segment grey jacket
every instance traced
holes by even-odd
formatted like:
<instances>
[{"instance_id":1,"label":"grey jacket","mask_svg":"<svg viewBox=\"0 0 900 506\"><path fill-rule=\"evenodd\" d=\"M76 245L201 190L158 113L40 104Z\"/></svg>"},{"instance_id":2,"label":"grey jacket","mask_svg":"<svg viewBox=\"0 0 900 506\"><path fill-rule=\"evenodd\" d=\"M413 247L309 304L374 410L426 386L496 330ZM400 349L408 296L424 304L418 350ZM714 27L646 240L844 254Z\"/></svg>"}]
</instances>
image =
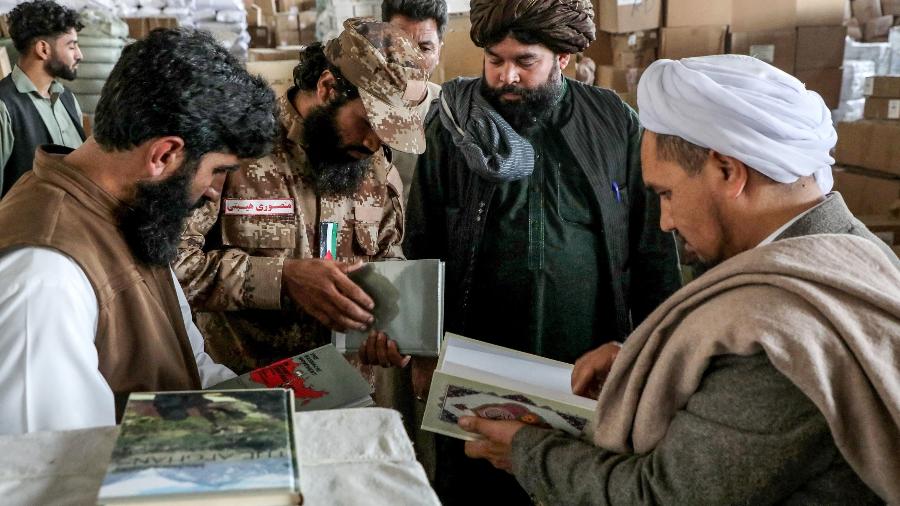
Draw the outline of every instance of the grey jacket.
<instances>
[{"instance_id":1,"label":"grey jacket","mask_svg":"<svg viewBox=\"0 0 900 506\"><path fill-rule=\"evenodd\" d=\"M699 389L673 421L663 442L648 455L618 455L559 432L527 427L519 431L513 441L512 466L517 480L538 502L599 505L614 504L880 504L884 503L854 473L836 447L824 417L807 397L769 362L764 353L743 357L725 355L712 361ZM834 194L784 231L777 239L824 233L844 233L866 238L882 246L900 268L900 262L889 248L852 216L839 194Z\"/></svg>"}]
</instances>

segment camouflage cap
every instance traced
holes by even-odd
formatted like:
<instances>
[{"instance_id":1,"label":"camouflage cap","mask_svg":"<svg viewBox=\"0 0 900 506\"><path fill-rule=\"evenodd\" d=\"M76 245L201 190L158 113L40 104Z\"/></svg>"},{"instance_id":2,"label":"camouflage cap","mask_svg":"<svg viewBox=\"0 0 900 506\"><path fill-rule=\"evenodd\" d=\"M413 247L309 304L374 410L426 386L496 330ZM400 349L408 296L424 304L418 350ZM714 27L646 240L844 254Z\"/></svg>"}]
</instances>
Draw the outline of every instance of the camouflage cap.
<instances>
[{"instance_id":1,"label":"camouflage cap","mask_svg":"<svg viewBox=\"0 0 900 506\"><path fill-rule=\"evenodd\" d=\"M372 128L382 141L393 148L405 152L420 154L425 151L423 120L418 107L427 95L427 81L429 77L424 57L413 42L404 32L390 25L371 18L351 18L344 22L344 31L337 37L327 42L324 47L325 57L353 84L358 88Z\"/></svg>"}]
</instances>

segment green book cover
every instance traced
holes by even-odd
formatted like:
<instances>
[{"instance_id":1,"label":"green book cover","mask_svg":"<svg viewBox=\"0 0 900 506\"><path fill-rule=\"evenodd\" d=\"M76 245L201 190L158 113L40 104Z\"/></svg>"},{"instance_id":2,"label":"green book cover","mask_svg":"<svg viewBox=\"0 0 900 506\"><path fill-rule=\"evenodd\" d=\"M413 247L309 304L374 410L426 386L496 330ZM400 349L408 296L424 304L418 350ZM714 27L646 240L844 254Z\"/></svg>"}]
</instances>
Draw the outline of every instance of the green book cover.
<instances>
[{"instance_id":1,"label":"green book cover","mask_svg":"<svg viewBox=\"0 0 900 506\"><path fill-rule=\"evenodd\" d=\"M438 357L443 329L444 263L439 260L425 259L372 262L349 274L350 278L375 301L373 328L384 332L397 342L401 354ZM366 331L351 330L345 333L333 333L333 342L340 352L356 352L368 336Z\"/></svg>"},{"instance_id":2,"label":"green book cover","mask_svg":"<svg viewBox=\"0 0 900 506\"><path fill-rule=\"evenodd\" d=\"M331 345L326 345L294 357L288 358L210 387L210 390L220 390L258 388L282 388L292 391L294 398L296 411L308 411L367 406L373 404L371 396L373 388L351 364Z\"/></svg>"},{"instance_id":3,"label":"green book cover","mask_svg":"<svg viewBox=\"0 0 900 506\"><path fill-rule=\"evenodd\" d=\"M273 389L223 392L201 392L133 393L129 398L109 466L98 496L99 504L160 504L168 502L191 504L213 501L223 505L228 498L240 497L243 504L289 505L299 503L299 479L294 447L292 398L286 391Z\"/></svg>"},{"instance_id":4,"label":"green book cover","mask_svg":"<svg viewBox=\"0 0 900 506\"><path fill-rule=\"evenodd\" d=\"M438 365L434 374L421 427L428 431L472 441L478 437L461 429L457 424L461 416L475 416L498 420L514 420L541 427L561 430L576 437L590 440L596 401L572 394L570 388L572 365L447 333L445 337Z\"/></svg>"}]
</instances>

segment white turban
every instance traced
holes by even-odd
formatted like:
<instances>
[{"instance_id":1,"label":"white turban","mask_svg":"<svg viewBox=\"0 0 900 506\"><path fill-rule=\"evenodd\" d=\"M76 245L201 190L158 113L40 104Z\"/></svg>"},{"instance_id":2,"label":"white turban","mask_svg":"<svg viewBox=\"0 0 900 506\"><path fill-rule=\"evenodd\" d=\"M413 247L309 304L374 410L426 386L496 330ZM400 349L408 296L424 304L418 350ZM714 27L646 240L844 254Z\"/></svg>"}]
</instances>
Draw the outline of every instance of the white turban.
<instances>
[{"instance_id":1,"label":"white turban","mask_svg":"<svg viewBox=\"0 0 900 506\"><path fill-rule=\"evenodd\" d=\"M753 57L742 55L718 55L702 57L655 61L644 73L638 85L638 105L641 123L646 129L656 133L676 136L698 145L737 159L759 172L780 183L793 183L801 177L813 175L823 194L830 192L833 184L831 169L834 160L829 154L837 139L830 112L821 97L792 76Z\"/></svg>"}]
</instances>

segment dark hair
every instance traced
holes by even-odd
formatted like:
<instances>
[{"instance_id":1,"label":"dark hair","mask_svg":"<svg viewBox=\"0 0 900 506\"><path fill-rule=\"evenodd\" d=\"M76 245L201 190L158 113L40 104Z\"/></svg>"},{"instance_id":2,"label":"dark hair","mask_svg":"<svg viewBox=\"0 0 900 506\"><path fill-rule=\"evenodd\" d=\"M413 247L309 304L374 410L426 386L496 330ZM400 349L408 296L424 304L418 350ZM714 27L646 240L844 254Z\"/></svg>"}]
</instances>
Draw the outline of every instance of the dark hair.
<instances>
[{"instance_id":1,"label":"dark hair","mask_svg":"<svg viewBox=\"0 0 900 506\"><path fill-rule=\"evenodd\" d=\"M73 10L49 0L36 0L20 4L10 11L8 15L9 30L14 46L18 52L24 53L36 39L44 37L56 37L65 33L74 28L76 32L80 31L83 27L77 12Z\"/></svg>"},{"instance_id":2,"label":"dark hair","mask_svg":"<svg viewBox=\"0 0 900 506\"><path fill-rule=\"evenodd\" d=\"M695 175L699 173L703 167L708 157L709 149L694 144L680 137L664 134L656 134L656 149L658 157L663 161L675 162L691 175Z\"/></svg>"},{"instance_id":3,"label":"dark hair","mask_svg":"<svg viewBox=\"0 0 900 506\"><path fill-rule=\"evenodd\" d=\"M359 89L344 77L340 70L330 63L324 55L324 45L320 42L314 42L300 52L299 62L293 71L294 87L304 91L315 91L322 73L326 70L330 70L335 79L335 90L343 97L349 101L359 97Z\"/></svg>"},{"instance_id":4,"label":"dark hair","mask_svg":"<svg viewBox=\"0 0 900 506\"><path fill-rule=\"evenodd\" d=\"M258 158L268 153L277 131L276 110L273 91L261 77L250 75L236 58L231 55L207 32L180 28L153 30L146 38L126 46L103 88L96 110L93 133L96 140L105 150L129 150L153 138L171 135L184 139L187 160L198 160L209 152L225 152L243 158Z\"/></svg>"},{"instance_id":5,"label":"dark hair","mask_svg":"<svg viewBox=\"0 0 900 506\"><path fill-rule=\"evenodd\" d=\"M433 19L437 25L438 35L442 40L448 23L448 10L446 0L383 0L382 5L382 21L389 22L394 15L401 15L417 21L424 21L429 19Z\"/></svg>"}]
</instances>

